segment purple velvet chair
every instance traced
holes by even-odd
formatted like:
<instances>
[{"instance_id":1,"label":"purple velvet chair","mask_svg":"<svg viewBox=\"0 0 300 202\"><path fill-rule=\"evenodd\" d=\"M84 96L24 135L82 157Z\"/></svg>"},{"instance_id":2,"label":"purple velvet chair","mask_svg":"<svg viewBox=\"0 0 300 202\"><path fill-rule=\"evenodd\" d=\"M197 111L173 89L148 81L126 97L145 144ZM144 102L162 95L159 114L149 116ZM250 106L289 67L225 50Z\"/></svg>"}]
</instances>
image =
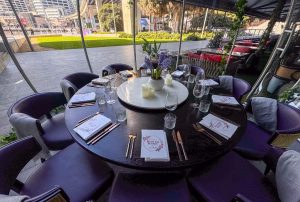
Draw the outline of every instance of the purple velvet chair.
<instances>
[{"instance_id":1,"label":"purple velvet chair","mask_svg":"<svg viewBox=\"0 0 300 202\"><path fill-rule=\"evenodd\" d=\"M107 66L104 67L102 71L102 75L103 77L114 73L117 73L124 70L132 70L134 69L130 66L126 64L118 63L114 64L111 64Z\"/></svg>"},{"instance_id":2,"label":"purple velvet chair","mask_svg":"<svg viewBox=\"0 0 300 202\"><path fill-rule=\"evenodd\" d=\"M239 143L235 146L234 150L239 153L246 158L254 160L261 160L266 154L271 147L269 143L273 135L272 133L265 130L261 128L253 122L248 121L246 130ZM300 110L288 105L281 103L277 103L277 128L276 132L286 134L291 133L295 133L300 132ZM247 108L251 108L251 104L248 105Z\"/></svg>"},{"instance_id":3,"label":"purple velvet chair","mask_svg":"<svg viewBox=\"0 0 300 202\"><path fill-rule=\"evenodd\" d=\"M112 202L130 202L134 201L153 202L160 202L170 201L174 202L178 201L183 202L191 202L190 195L187 184L182 175L175 173L137 173L133 174L119 173L115 180L110 194L109 201Z\"/></svg>"},{"instance_id":4,"label":"purple velvet chair","mask_svg":"<svg viewBox=\"0 0 300 202\"><path fill-rule=\"evenodd\" d=\"M198 66L191 66L191 74L196 75L197 75L198 72L204 72L204 69Z\"/></svg>"},{"instance_id":5,"label":"purple velvet chair","mask_svg":"<svg viewBox=\"0 0 300 202\"><path fill-rule=\"evenodd\" d=\"M232 91L233 90L232 94L237 100L241 100L241 98L251 90L251 86L248 82L244 80L239 78L233 77L233 87ZM219 78L215 78L217 79L214 79L215 81L219 83Z\"/></svg>"},{"instance_id":6,"label":"purple velvet chair","mask_svg":"<svg viewBox=\"0 0 300 202\"><path fill-rule=\"evenodd\" d=\"M99 78L99 76L91 73L83 72L79 72L77 73L71 74L63 78L61 82L60 83L62 90L67 100L71 100L70 99L77 91L77 90L81 88L90 82L94 79Z\"/></svg>"},{"instance_id":7,"label":"purple velvet chair","mask_svg":"<svg viewBox=\"0 0 300 202\"><path fill-rule=\"evenodd\" d=\"M189 183L192 191L198 199L200 201L225 202L223 201L246 201L244 202L252 201L254 202L279 201L276 190L271 183L265 178L263 174L258 171L254 166L234 152L230 152L213 163L212 164L197 170L192 171L188 178Z\"/></svg>"},{"instance_id":8,"label":"purple velvet chair","mask_svg":"<svg viewBox=\"0 0 300 202\"><path fill-rule=\"evenodd\" d=\"M37 93L24 98L18 101L11 106L8 111L8 115L10 118L10 122L15 129L18 136L20 138L27 136L34 136L39 142L43 148L44 153L50 153L46 149L55 150L60 150L64 148L74 142L74 141L65 125L64 113L60 113L55 115L50 114L51 110L55 109L55 108L66 104L66 100L63 94L59 92L49 92L45 93ZM45 144L47 148L44 147Z\"/></svg>"},{"instance_id":9,"label":"purple velvet chair","mask_svg":"<svg viewBox=\"0 0 300 202\"><path fill-rule=\"evenodd\" d=\"M41 149L34 137L27 137L25 138L14 142L1 148L0 149L0 194L8 194L11 189L22 195L26 195L30 197L47 194L52 189L58 186L63 190L71 201L85 201L99 197L109 186L113 177L113 173L109 166L97 157L87 152L77 144L72 144L43 163L24 183L17 180L16 178L22 169Z\"/></svg>"}]
</instances>

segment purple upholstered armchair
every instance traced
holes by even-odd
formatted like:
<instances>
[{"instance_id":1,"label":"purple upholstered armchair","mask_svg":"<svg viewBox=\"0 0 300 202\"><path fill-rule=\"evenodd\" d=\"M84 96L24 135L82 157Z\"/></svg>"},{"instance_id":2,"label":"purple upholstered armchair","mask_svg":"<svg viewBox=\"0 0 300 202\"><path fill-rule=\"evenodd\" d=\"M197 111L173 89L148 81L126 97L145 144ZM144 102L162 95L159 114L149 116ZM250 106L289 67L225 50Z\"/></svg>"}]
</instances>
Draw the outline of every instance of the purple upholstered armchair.
<instances>
[{"instance_id":1,"label":"purple upholstered armchair","mask_svg":"<svg viewBox=\"0 0 300 202\"><path fill-rule=\"evenodd\" d=\"M279 201L277 193L271 182L268 181L260 171L247 161L234 152L230 152L206 167L201 167L201 169L196 169L192 171L188 178L189 184L191 185L192 191L199 201L209 201L213 202L234 201L254 202Z\"/></svg>"},{"instance_id":2,"label":"purple upholstered armchair","mask_svg":"<svg viewBox=\"0 0 300 202\"><path fill-rule=\"evenodd\" d=\"M181 174L175 173L119 173L114 182L110 193L109 202L130 202L134 201L153 202L162 202L166 201L179 202L190 202L191 200L190 195L186 181Z\"/></svg>"},{"instance_id":3,"label":"purple upholstered armchair","mask_svg":"<svg viewBox=\"0 0 300 202\"><path fill-rule=\"evenodd\" d=\"M77 73L71 74L63 78L61 82L60 83L62 90L67 100L71 100L70 99L77 91L77 90L81 88L87 84L92 80L96 78L99 78L99 76L97 75L85 72L79 72Z\"/></svg>"},{"instance_id":4,"label":"purple upholstered armchair","mask_svg":"<svg viewBox=\"0 0 300 202\"><path fill-rule=\"evenodd\" d=\"M248 121L246 130L240 141L234 149L235 151L239 153L246 158L256 160L260 160L264 157L271 147L269 143L271 139L273 134L261 128L253 122ZM277 128L276 132L285 134L294 133L300 132L300 110L286 104L281 103L277 103ZM251 104L246 108L250 108Z\"/></svg>"},{"instance_id":5,"label":"purple upholstered armchair","mask_svg":"<svg viewBox=\"0 0 300 202\"><path fill-rule=\"evenodd\" d=\"M132 70L134 69L130 66L126 64L118 63L114 64L111 64L107 66L104 67L102 71L102 75L103 77L114 73L117 73L124 70Z\"/></svg>"},{"instance_id":6,"label":"purple upholstered armchair","mask_svg":"<svg viewBox=\"0 0 300 202\"><path fill-rule=\"evenodd\" d=\"M28 201L39 201L38 198L42 199L56 192L57 194L57 185L61 188L67 196L65 199L71 199L69 201L85 201L95 199L101 195L111 183L113 176L112 170L102 161L97 157L87 152L75 143L69 146L43 163L25 182L21 182L16 179L18 175L23 168L41 149L34 137L27 137L0 148L0 194L8 195L11 189L20 194L30 197L36 197L35 200L28 199Z\"/></svg>"},{"instance_id":7,"label":"purple upholstered armchair","mask_svg":"<svg viewBox=\"0 0 300 202\"><path fill-rule=\"evenodd\" d=\"M204 72L204 69L198 66L191 66L191 74L196 75L197 75L198 72Z\"/></svg>"},{"instance_id":8,"label":"purple upholstered armchair","mask_svg":"<svg viewBox=\"0 0 300 202\"><path fill-rule=\"evenodd\" d=\"M60 150L64 148L74 142L65 125L64 117L64 113L60 113L55 115L51 115L50 111L62 105L66 104L66 100L63 94L59 92L49 92L47 93L37 93L24 98L18 101L11 106L8 111L9 120L12 125L16 131L19 138L30 136L34 136L42 147L46 158L50 157L49 156L49 150Z\"/></svg>"},{"instance_id":9,"label":"purple upholstered armchair","mask_svg":"<svg viewBox=\"0 0 300 202\"><path fill-rule=\"evenodd\" d=\"M251 85L247 82L244 80L239 78L233 77L232 94L237 100L241 100L241 98L251 90ZM215 81L220 82L218 77L217 79L216 77Z\"/></svg>"}]
</instances>

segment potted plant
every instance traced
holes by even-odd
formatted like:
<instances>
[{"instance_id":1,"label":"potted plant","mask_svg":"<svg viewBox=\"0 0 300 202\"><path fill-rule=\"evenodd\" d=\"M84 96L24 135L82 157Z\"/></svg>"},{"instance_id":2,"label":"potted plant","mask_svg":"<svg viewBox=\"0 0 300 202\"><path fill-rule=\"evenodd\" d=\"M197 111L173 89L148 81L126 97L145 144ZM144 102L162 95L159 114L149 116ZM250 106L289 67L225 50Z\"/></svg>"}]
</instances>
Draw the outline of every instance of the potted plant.
<instances>
[{"instance_id":1,"label":"potted plant","mask_svg":"<svg viewBox=\"0 0 300 202\"><path fill-rule=\"evenodd\" d=\"M161 76L162 71L170 67L172 60L166 53L159 53L161 43L157 43L154 39L154 41L153 45L150 43L145 39L144 40L143 38L144 42L142 45L143 52L146 54L145 59L145 66L146 68L151 70L151 76L149 82L150 85L156 90L160 90L163 88L164 82L163 78Z\"/></svg>"}]
</instances>

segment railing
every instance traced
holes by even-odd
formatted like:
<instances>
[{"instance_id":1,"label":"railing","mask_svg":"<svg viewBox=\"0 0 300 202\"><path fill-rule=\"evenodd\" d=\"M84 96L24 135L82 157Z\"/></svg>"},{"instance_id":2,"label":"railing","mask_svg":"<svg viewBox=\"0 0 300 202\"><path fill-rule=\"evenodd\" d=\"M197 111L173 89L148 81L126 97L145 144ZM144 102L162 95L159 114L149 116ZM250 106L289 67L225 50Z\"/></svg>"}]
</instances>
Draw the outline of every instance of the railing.
<instances>
[{"instance_id":1,"label":"railing","mask_svg":"<svg viewBox=\"0 0 300 202\"><path fill-rule=\"evenodd\" d=\"M32 29L26 29L27 33L31 36L38 35L50 35L57 34L61 35L63 34L70 35L74 35L78 34L78 32L75 28L69 29L71 28L66 29L60 28L51 28L53 29L47 28L34 28ZM4 31L7 36L12 36L23 35L21 28L15 28L17 27L11 28L7 27L3 27Z\"/></svg>"}]
</instances>

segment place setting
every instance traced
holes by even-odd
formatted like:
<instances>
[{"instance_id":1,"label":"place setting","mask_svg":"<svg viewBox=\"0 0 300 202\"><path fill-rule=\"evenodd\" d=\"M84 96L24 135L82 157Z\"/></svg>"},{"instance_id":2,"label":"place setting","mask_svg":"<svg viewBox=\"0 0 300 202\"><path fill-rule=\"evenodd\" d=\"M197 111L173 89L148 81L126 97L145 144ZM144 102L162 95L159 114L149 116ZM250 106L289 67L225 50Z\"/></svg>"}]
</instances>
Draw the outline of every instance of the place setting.
<instances>
[{"instance_id":1,"label":"place setting","mask_svg":"<svg viewBox=\"0 0 300 202\"><path fill-rule=\"evenodd\" d=\"M96 93L94 92L89 92L87 93L79 93L74 95L69 102L68 107L69 108L73 108L82 107L91 106L95 105L96 101Z\"/></svg>"}]
</instances>

